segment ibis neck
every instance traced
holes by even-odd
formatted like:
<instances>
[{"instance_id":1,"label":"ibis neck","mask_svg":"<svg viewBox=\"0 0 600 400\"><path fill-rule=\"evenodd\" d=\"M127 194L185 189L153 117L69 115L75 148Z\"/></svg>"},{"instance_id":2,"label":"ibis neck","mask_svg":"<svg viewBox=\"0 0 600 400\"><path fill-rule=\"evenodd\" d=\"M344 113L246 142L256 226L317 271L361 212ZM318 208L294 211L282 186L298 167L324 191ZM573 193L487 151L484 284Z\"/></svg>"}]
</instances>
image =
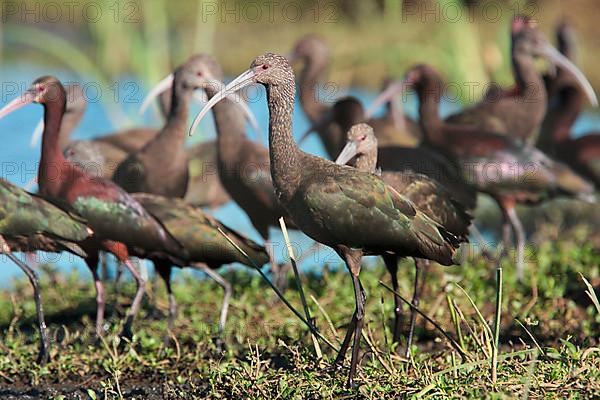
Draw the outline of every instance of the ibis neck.
<instances>
[{"instance_id":1,"label":"ibis neck","mask_svg":"<svg viewBox=\"0 0 600 400\"><path fill-rule=\"evenodd\" d=\"M358 154L351 163L351 165L360 171L372 173L376 172L377 156L377 147L371 149L367 152Z\"/></svg>"},{"instance_id":2,"label":"ibis neck","mask_svg":"<svg viewBox=\"0 0 600 400\"><path fill-rule=\"evenodd\" d=\"M528 55L517 54L512 57L512 64L519 95L522 96L526 96L527 103L543 105L545 108L546 102L546 91L544 85L543 79L536 69L533 58Z\"/></svg>"},{"instance_id":3,"label":"ibis neck","mask_svg":"<svg viewBox=\"0 0 600 400\"><path fill-rule=\"evenodd\" d=\"M235 104L231 99L226 97L214 105L212 109L215 125L217 132L217 146L218 152L217 156L220 163L228 165L235 163L239 160L239 155L243 148L243 144L246 140L245 128L246 130L245 118L240 107ZM207 96L211 98L217 93L218 85L208 85L206 89Z\"/></svg>"},{"instance_id":4,"label":"ibis neck","mask_svg":"<svg viewBox=\"0 0 600 400\"><path fill-rule=\"evenodd\" d=\"M169 149L177 151L182 149L185 142L189 107L193 93L191 89L175 86L171 98L171 107L167 116L167 122L156 138L156 142L161 142L162 151L169 151ZM168 148L162 148L165 141L169 144Z\"/></svg>"},{"instance_id":5,"label":"ibis neck","mask_svg":"<svg viewBox=\"0 0 600 400\"><path fill-rule=\"evenodd\" d=\"M61 127L59 135L59 142L61 150L63 150L69 145L70 141L70 137L75 128L79 123L83 117L84 109L77 109L75 110L67 110L64 114L62 120Z\"/></svg>"},{"instance_id":6,"label":"ibis neck","mask_svg":"<svg viewBox=\"0 0 600 400\"><path fill-rule=\"evenodd\" d=\"M54 197L58 197L62 183L72 175L69 173L71 168L77 168L66 160L60 146L60 134L63 115L65 111L66 99L64 90L57 90L55 98L48 102L44 103L44 130L42 140L42 152L38 172L38 182L41 194Z\"/></svg>"},{"instance_id":7,"label":"ibis neck","mask_svg":"<svg viewBox=\"0 0 600 400\"><path fill-rule=\"evenodd\" d=\"M318 61L316 57L309 57L300 75L299 84L299 90L300 102L305 113L311 121L313 123L319 121L327 110L328 107L319 101L318 90L319 81L324 73L327 66L327 60Z\"/></svg>"},{"instance_id":8,"label":"ibis neck","mask_svg":"<svg viewBox=\"0 0 600 400\"><path fill-rule=\"evenodd\" d=\"M425 140L438 145L444 143L445 139L443 132L442 133L444 124L439 114L439 97L433 92L427 92L423 93L419 93L419 119Z\"/></svg>"},{"instance_id":9,"label":"ibis neck","mask_svg":"<svg viewBox=\"0 0 600 400\"><path fill-rule=\"evenodd\" d=\"M291 198L300 184L300 180L302 167L299 161L301 153L292 135L292 121L295 87L293 77L289 82L267 86L267 97L269 112L269 149L271 174L276 192L285 199Z\"/></svg>"},{"instance_id":10,"label":"ibis neck","mask_svg":"<svg viewBox=\"0 0 600 400\"><path fill-rule=\"evenodd\" d=\"M570 132L584 106L585 96L579 88L572 85L568 85L560 90L559 89L558 98L558 106L553 110L555 115L554 128L552 138L555 143L559 143L570 139Z\"/></svg>"}]
</instances>

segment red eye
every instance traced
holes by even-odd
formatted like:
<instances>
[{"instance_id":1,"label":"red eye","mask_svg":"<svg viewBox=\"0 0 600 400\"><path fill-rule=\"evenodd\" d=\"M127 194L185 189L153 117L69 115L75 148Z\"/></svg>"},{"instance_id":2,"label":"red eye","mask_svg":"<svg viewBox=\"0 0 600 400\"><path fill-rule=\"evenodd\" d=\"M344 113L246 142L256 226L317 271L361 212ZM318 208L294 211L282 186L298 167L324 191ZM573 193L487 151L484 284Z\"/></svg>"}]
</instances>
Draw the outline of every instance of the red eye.
<instances>
[{"instance_id":1,"label":"red eye","mask_svg":"<svg viewBox=\"0 0 600 400\"><path fill-rule=\"evenodd\" d=\"M363 135L359 137L359 140L362 141L366 139L366 135Z\"/></svg>"},{"instance_id":2,"label":"red eye","mask_svg":"<svg viewBox=\"0 0 600 400\"><path fill-rule=\"evenodd\" d=\"M265 70L269 68L270 67L266 64L263 64L262 67L263 70Z\"/></svg>"},{"instance_id":3,"label":"red eye","mask_svg":"<svg viewBox=\"0 0 600 400\"><path fill-rule=\"evenodd\" d=\"M203 73L202 72L198 72L195 74L199 77L202 77L203 75Z\"/></svg>"}]
</instances>

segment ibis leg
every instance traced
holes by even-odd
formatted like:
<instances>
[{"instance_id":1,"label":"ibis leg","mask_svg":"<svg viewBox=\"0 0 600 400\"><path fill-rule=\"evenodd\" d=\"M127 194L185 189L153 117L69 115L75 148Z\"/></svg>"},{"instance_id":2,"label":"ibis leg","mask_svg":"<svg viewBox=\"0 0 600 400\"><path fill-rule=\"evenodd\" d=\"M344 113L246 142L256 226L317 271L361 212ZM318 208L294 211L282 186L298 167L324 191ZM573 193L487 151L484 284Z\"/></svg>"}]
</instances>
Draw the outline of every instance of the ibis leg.
<instances>
[{"instance_id":1,"label":"ibis leg","mask_svg":"<svg viewBox=\"0 0 600 400\"><path fill-rule=\"evenodd\" d=\"M506 210L507 215L512 226L513 227L516 239L516 265L517 277L520 282L524 279L524 263L525 241L525 235L523 227L518 216L514 207L511 207Z\"/></svg>"},{"instance_id":2,"label":"ibis leg","mask_svg":"<svg viewBox=\"0 0 600 400\"><path fill-rule=\"evenodd\" d=\"M362 329L364 322L364 307L366 299L365 296L364 291L360 282L358 275L352 274L354 288L356 307L356 321L354 329L354 337L350 370L347 383L348 387L354 387L354 379L356 372L359 356L359 349Z\"/></svg>"},{"instance_id":3,"label":"ibis leg","mask_svg":"<svg viewBox=\"0 0 600 400\"><path fill-rule=\"evenodd\" d=\"M429 265L429 260L425 259L415 258L415 275L413 293L413 297L411 302L413 306L418 307L425 280L425 276ZM415 329L417 313L415 309L411 307L409 332L408 336L405 356L410 358L411 352L411 348Z\"/></svg>"},{"instance_id":4,"label":"ibis leg","mask_svg":"<svg viewBox=\"0 0 600 400\"><path fill-rule=\"evenodd\" d=\"M167 291L169 304L168 319L168 329L172 331L174 329L177 312L177 305L175 297L172 291L171 279L171 275L172 267L169 262L156 261L154 262L156 270L161 278L163 279Z\"/></svg>"},{"instance_id":5,"label":"ibis leg","mask_svg":"<svg viewBox=\"0 0 600 400\"><path fill-rule=\"evenodd\" d=\"M225 331L225 326L227 318L229 305L232 293L232 289L231 284L218 273L214 270L203 264L198 267L222 287L224 291L224 296L221 308L220 316L219 321L219 330L220 336L223 336Z\"/></svg>"},{"instance_id":6,"label":"ibis leg","mask_svg":"<svg viewBox=\"0 0 600 400\"><path fill-rule=\"evenodd\" d=\"M354 312L343 341L339 351L333 364L333 369L337 369L341 368L351 340L353 335L356 324L356 312Z\"/></svg>"},{"instance_id":7,"label":"ibis leg","mask_svg":"<svg viewBox=\"0 0 600 400\"><path fill-rule=\"evenodd\" d=\"M395 319L393 331L393 343L400 343L400 337L402 317L402 302L398 295L394 294L394 307ZM398 292L399 288L397 276L398 264L398 257L394 255L387 254L383 256L386 267L391 276L392 287L394 292Z\"/></svg>"},{"instance_id":8,"label":"ibis leg","mask_svg":"<svg viewBox=\"0 0 600 400\"><path fill-rule=\"evenodd\" d=\"M26 264L11 253L6 253L9 258L26 274L31 284L34 291L34 298L38 321L38 326L40 334L40 346L37 363L43 365L49 361L49 342L43 309L41 298L41 294L39 286L38 274Z\"/></svg>"},{"instance_id":9,"label":"ibis leg","mask_svg":"<svg viewBox=\"0 0 600 400\"><path fill-rule=\"evenodd\" d=\"M96 294L96 323L95 328L97 337L100 338L104 332L104 327L105 303L105 293L104 286L98 272L99 252L95 250L88 251L88 256L85 260L87 265L91 272L93 277Z\"/></svg>"},{"instance_id":10,"label":"ibis leg","mask_svg":"<svg viewBox=\"0 0 600 400\"><path fill-rule=\"evenodd\" d=\"M143 298L145 291L145 281L133 264L130 259L126 259L124 263L127 268L131 273L136 281L137 287L136 294L128 312L126 317L126 321L121 334L122 337L131 338L132 336L132 325L135 318L141 306L141 302Z\"/></svg>"}]
</instances>

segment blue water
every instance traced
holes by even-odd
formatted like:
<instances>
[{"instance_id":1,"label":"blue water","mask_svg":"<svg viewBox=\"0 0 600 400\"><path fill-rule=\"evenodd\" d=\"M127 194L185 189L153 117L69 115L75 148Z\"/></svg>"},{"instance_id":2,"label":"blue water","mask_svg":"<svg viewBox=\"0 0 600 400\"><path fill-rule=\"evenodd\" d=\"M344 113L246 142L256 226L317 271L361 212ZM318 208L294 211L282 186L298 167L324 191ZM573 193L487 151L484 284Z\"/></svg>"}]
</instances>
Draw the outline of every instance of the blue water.
<instances>
[{"instance_id":1,"label":"blue water","mask_svg":"<svg viewBox=\"0 0 600 400\"><path fill-rule=\"evenodd\" d=\"M13 99L30 85L35 78L42 75L53 74L64 82L79 82L88 88L87 97L95 100L89 104L85 115L72 137L76 139L87 139L106 134L131 126L161 126L162 120L155 109L147 112L144 116L139 116L137 110L148 89L133 78L125 78L109 87L101 86L63 70L40 69L27 65L18 65L0 70L3 82L0 104L2 106ZM40 153L40 144L33 148L29 144L31 134L43 112L41 105L29 105L0 120L0 158L2 162L1 176L21 187L36 174ZM261 238L253 228L244 212L235 203L230 203L211 213L231 227L259 242ZM266 105L264 88L260 87L252 95L251 107L259 122L262 139L266 146L268 127L268 111ZM81 276L86 277L90 276L85 264L74 256L66 255L38 254L40 260L52 262L64 270L74 268L81 271ZM330 249L321 247L318 251L307 256L300 266L305 270L321 266L325 263L336 265L341 261ZM8 286L13 277L22 277L22 271L3 256L0 262L0 286ZM600 114L587 113L577 122L574 131L577 136L600 126ZM216 136L212 118L205 118L195 136L189 139L189 144ZM280 230L272 229L271 236L277 260L284 260L288 256ZM289 237L294 244L296 253L305 254L313 242L301 233L292 231ZM297 138L308 128L308 122L297 102L294 117L294 133ZM324 157L325 152L317 136L313 135L303 143L303 150ZM367 105L377 93L351 87L346 93L357 97ZM414 118L417 111L414 96L410 96L404 111ZM443 115L458 111L460 104L444 102L441 109ZM191 115L199 111L201 105L194 105ZM249 130L249 135L257 134Z\"/></svg>"}]
</instances>

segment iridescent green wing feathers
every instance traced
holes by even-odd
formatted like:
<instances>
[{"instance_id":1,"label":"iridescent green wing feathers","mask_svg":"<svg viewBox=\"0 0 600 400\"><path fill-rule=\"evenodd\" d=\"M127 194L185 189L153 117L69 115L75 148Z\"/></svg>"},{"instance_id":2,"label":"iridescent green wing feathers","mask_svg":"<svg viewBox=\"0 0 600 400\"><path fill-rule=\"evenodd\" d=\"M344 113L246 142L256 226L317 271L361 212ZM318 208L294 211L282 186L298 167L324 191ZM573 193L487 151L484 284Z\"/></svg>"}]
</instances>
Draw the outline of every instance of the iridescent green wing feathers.
<instances>
[{"instance_id":1,"label":"iridescent green wing feathers","mask_svg":"<svg viewBox=\"0 0 600 400\"><path fill-rule=\"evenodd\" d=\"M0 194L1 198L0 213L0 235L28 236L38 234L44 234L67 241L78 242L82 241L91 235L91 231L82 219L64 211L43 199L15 186L4 180L0 180Z\"/></svg>"},{"instance_id":2,"label":"iridescent green wing feathers","mask_svg":"<svg viewBox=\"0 0 600 400\"><path fill-rule=\"evenodd\" d=\"M189 263L202 262L214 267L234 262L238 262L251 266L251 262L216 229L219 228L231 239L260 267L268 261L268 256L264 247L244 237L206 214L199 208L189 205L183 200L147 194L138 193L133 196L156 218L162 222L167 229L186 249L189 255Z\"/></svg>"},{"instance_id":3,"label":"iridescent green wing feathers","mask_svg":"<svg viewBox=\"0 0 600 400\"><path fill-rule=\"evenodd\" d=\"M327 243L347 243L350 247L361 248L368 252L377 252L383 250L394 250L404 255L430 258L444 264L451 264L454 251L459 245L459 240L415 207L413 203L386 184L377 176L366 173L361 173L350 167L331 166L331 173L323 173L308 180L310 183L302 189L304 200L313 219L318 221L328 234L329 238L316 238Z\"/></svg>"}]
</instances>

